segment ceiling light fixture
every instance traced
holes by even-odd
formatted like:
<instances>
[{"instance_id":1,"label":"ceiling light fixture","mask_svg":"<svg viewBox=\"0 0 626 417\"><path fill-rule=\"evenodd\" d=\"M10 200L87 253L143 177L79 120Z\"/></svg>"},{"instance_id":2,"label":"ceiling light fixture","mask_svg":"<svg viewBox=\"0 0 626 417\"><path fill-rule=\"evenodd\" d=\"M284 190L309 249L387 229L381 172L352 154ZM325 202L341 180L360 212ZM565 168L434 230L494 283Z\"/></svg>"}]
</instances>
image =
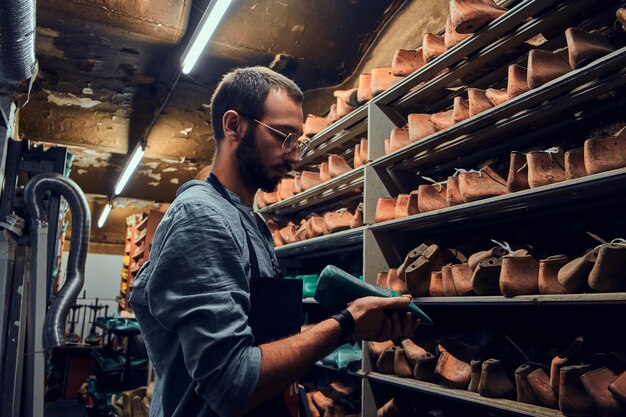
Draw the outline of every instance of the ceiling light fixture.
<instances>
[{"instance_id":1,"label":"ceiling light fixture","mask_svg":"<svg viewBox=\"0 0 626 417\"><path fill-rule=\"evenodd\" d=\"M121 176L118 180L115 186L115 195L119 195L122 191L144 155L145 151L142 144L138 143L133 152L130 158L127 162L125 166Z\"/></svg>"},{"instance_id":2,"label":"ceiling light fixture","mask_svg":"<svg viewBox=\"0 0 626 417\"><path fill-rule=\"evenodd\" d=\"M182 71L185 75L190 73L215 30L225 14L232 0L213 0L208 7L196 30L193 35L189 45L183 55L182 66Z\"/></svg>"},{"instance_id":3,"label":"ceiling light fixture","mask_svg":"<svg viewBox=\"0 0 626 417\"><path fill-rule=\"evenodd\" d=\"M102 228L104 225L111 211L112 207L112 203L108 202L104 207L103 211L102 212L98 221L98 228Z\"/></svg>"}]
</instances>

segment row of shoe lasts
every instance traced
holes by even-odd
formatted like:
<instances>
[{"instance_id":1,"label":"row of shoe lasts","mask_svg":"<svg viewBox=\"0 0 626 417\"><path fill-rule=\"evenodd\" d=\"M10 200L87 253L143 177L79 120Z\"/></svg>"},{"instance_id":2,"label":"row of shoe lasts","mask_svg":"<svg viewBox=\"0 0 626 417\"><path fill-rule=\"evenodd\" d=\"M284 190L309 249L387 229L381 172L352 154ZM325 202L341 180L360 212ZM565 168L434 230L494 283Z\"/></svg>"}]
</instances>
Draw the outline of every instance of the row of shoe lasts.
<instances>
[{"instance_id":1,"label":"row of shoe lasts","mask_svg":"<svg viewBox=\"0 0 626 417\"><path fill-rule=\"evenodd\" d=\"M359 76L358 87L347 90L338 90L333 93L337 103L332 105L329 113L325 116L308 115L304 125L304 135L311 137L317 134L337 120L397 83L436 57L442 54L448 49L470 36L478 29L505 13L506 9L500 8L491 0L451 0L450 5L450 15L446 22L445 34L441 37L427 32L423 38L423 45L415 50L401 49L397 50L394 56L391 67L375 68L369 73L364 73Z\"/></svg>"},{"instance_id":2,"label":"row of shoe lasts","mask_svg":"<svg viewBox=\"0 0 626 417\"><path fill-rule=\"evenodd\" d=\"M111 398L111 408L117 417L147 417L150 413L150 406L153 390L153 382L147 386L141 387L128 391L124 391L118 396L114 394Z\"/></svg>"},{"instance_id":3,"label":"row of shoe lasts","mask_svg":"<svg viewBox=\"0 0 626 417\"><path fill-rule=\"evenodd\" d=\"M566 349L554 357L549 366L535 362L523 363L517 367L513 379L508 375L500 359L492 358L481 360L468 358L481 356L480 347L440 343L436 346L435 355L409 338L403 340L398 347L392 341L367 343L378 372L428 382L438 383L451 388L464 389L477 393L483 397L513 399L520 402L561 410L564 415L580 417L599 414L605 417L623 416L626 410L626 358L619 353L583 355L584 337L579 337Z\"/></svg>"},{"instance_id":4,"label":"row of shoe lasts","mask_svg":"<svg viewBox=\"0 0 626 417\"><path fill-rule=\"evenodd\" d=\"M348 414L347 407L341 406L342 400L359 394L358 385L351 385L345 384L339 381L335 381L319 390L305 392L309 411L311 417L356 417L358 414Z\"/></svg>"},{"instance_id":5,"label":"row of shoe lasts","mask_svg":"<svg viewBox=\"0 0 626 417\"><path fill-rule=\"evenodd\" d=\"M407 125L392 130L389 138L384 140L385 154L391 153L414 142L418 141L438 131L444 130L461 121L476 115L530 90L538 87L574 69L579 68L616 49L600 35L590 33L578 28L568 28L565 33L568 46L567 51L557 52L534 49L529 52L527 68L512 63L508 68L507 89L490 88L486 90L475 88L468 88L468 100L460 96L455 97L452 109L432 114L419 113L409 114ZM566 52L569 54L567 59L560 56Z\"/></svg>"},{"instance_id":6,"label":"row of shoe lasts","mask_svg":"<svg viewBox=\"0 0 626 417\"><path fill-rule=\"evenodd\" d=\"M622 278L622 272L626 267L626 240L616 239L610 243L604 243L575 259L566 255L554 255L538 261L524 248L513 250L509 247L495 246L488 250L478 252L467 258L458 251L442 248L435 244L422 244L410 251L400 266L378 274L376 284L383 288L388 288L401 293L409 293L415 297L426 296L435 296L502 295L509 297L520 295L581 293L593 291L602 292L619 292L626 291L626 283Z\"/></svg>"},{"instance_id":7,"label":"row of shoe lasts","mask_svg":"<svg viewBox=\"0 0 626 417\"><path fill-rule=\"evenodd\" d=\"M357 207L353 213L344 208L334 211L325 213L321 216L313 214L306 218L301 220L300 225L296 226L293 222L289 222L286 226L282 227L272 221L268 221L268 226L273 236L275 247L279 247L291 243L307 240L315 237L349 229L363 226L363 206L361 202Z\"/></svg>"},{"instance_id":8,"label":"row of shoe lasts","mask_svg":"<svg viewBox=\"0 0 626 417\"><path fill-rule=\"evenodd\" d=\"M339 176L353 169L345 160L344 158L338 155L329 155L328 162L321 163L319 172L305 171L295 175L293 178L289 177L283 178L278 185L275 191L271 192L258 191L256 198L257 207L261 209L270 205L289 198L301 192L306 191L316 186ZM363 139L355 146L360 149L365 146L365 155L367 155L367 140ZM355 165L361 160L362 152L355 155Z\"/></svg>"},{"instance_id":9,"label":"row of shoe lasts","mask_svg":"<svg viewBox=\"0 0 626 417\"><path fill-rule=\"evenodd\" d=\"M469 202L582 177L589 175L626 167L626 126L615 134L587 139L582 147L565 152L559 147L525 153L516 151L511 152L508 176L506 180L488 165L478 170L458 170L443 183L423 184L409 194L400 194L397 198L387 197L380 198L377 203L375 221L379 222L445 208Z\"/></svg>"}]
</instances>

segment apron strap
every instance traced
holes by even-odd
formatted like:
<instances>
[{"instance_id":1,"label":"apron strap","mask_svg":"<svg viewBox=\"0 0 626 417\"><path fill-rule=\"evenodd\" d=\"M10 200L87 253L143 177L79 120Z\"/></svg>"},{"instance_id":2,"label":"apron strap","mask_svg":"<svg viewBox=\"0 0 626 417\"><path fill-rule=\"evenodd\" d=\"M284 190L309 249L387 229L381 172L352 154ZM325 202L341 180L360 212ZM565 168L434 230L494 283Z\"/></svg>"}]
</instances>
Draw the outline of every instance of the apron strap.
<instances>
[{"instance_id":1,"label":"apron strap","mask_svg":"<svg viewBox=\"0 0 626 417\"><path fill-rule=\"evenodd\" d=\"M207 180L221 196L225 198L237 211L239 215L240 222L245 234L247 244L249 249L250 257L251 271L251 275L259 277L261 276L260 271L258 260L255 249L253 245L249 234L244 224L241 213L231 198L227 191L223 186L216 176L211 172Z\"/></svg>"}]
</instances>

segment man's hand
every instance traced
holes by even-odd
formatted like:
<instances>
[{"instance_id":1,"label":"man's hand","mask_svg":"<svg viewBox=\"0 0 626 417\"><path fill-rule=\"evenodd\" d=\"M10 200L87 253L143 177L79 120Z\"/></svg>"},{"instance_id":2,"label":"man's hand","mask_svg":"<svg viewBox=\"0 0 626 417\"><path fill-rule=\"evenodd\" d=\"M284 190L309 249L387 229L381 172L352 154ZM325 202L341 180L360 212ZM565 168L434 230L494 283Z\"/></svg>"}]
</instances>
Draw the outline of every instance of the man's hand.
<instances>
[{"instance_id":1,"label":"man's hand","mask_svg":"<svg viewBox=\"0 0 626 417\"><path fill-rule=\"evenodd\" d=\"M415 329L419 326L419 319L414 320L409 312L403 313L396 311L409 305L411 298L403 296L390 298L376 297L371 296L358 299L351 303L346 309L352 314L355 321L355 331L352 337L358 339L376 341L386 341L401 336L407 337L411 335Z\"/></svg>"}]
</instances>

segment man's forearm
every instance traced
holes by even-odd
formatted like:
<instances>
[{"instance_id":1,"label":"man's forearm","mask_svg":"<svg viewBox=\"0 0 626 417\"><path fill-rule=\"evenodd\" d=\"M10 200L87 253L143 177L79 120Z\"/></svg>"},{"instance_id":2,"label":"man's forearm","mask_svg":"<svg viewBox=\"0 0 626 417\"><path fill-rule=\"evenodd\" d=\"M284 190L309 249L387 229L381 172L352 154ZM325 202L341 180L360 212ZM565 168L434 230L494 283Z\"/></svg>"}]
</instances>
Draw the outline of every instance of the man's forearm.
<instances>
[{"instance_id":1,"label":"man's forearm","mask_svg":"<svg viewBox=\"0 0 626 417\"><path fill-rule=\"evenodd\" d=\"M261 345L261 368L258 386L248 403L246 411L265 401L283 390L307 371L313 364L333 350L338 345L341 330L338 322L333 319L329 319L307 328L307 331L287 338Z\"/></svg>"}]
</instances>

